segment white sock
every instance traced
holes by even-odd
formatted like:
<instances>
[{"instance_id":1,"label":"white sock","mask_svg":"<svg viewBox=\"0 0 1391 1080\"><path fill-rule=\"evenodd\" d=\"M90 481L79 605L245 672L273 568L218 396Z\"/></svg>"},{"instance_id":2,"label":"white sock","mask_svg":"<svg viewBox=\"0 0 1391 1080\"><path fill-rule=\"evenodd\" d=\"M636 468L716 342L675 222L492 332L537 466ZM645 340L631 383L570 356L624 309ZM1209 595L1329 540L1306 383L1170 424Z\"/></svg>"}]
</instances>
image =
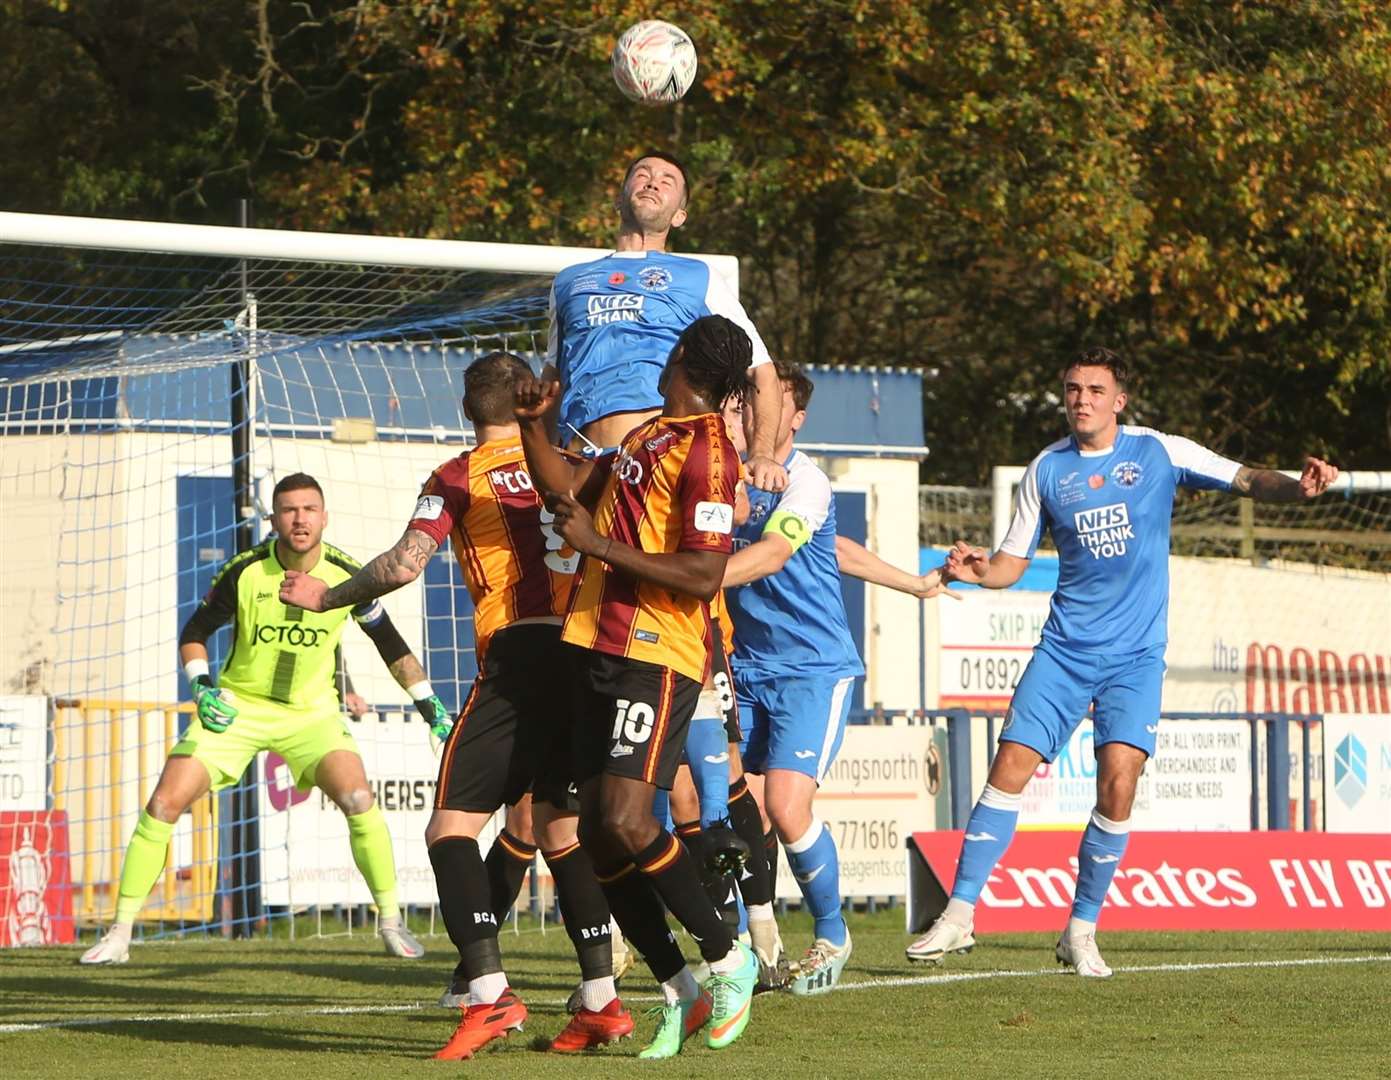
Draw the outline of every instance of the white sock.
<instances>
[{"instance_id":1,"label":"white sock","mask_svg":"<svg viewBox=\"0 0 1391 1080\"><path fill-rule=\"evenodd\" d=\"M744 960L743 952L736 943L724 957L710 963L710 971L715 974L731 974L737 971L743 966Z\"/></svg>"},{"instance_id":2,"label":"white sock","mask_svg":"<svg viewBox=\"0 0 1391 1080\"><path fill-rule=\"evenodd\" d=\"M133 931L133 923L113 922L108 929L107 936L115 936L130 939Z\"/></svg>"},{"instance_id":3,"label":"white sock","mask_svg":"<svg viewBox=\"0 0 1391 1080\"><path fill-rule=\"evenodd\" d=\"M1095 935L1097 922L1080 919L1075 917L1070 918L1065 931L1065 936L1075 939L1080 939L1090 935Z\"/></svg>"},{"instance_id":4,"label":"white sock","mask_svg":"<svg viewBox=\"0 0 1391 1080\"><path fill-rule=\"evenodd\" d=\"M386 916L380 917L378 923L379 929L399 929L403 927L403 918L399 913L398 915L387 917Z\"/></svg>"},{"instance_id":5,"label":"white sock","mask_svg":"<svg viewBox=\"0 0 1391 1080\"><path fill-rule=\"evenodd\" d=\"M943 912L943 917L948 921L963 927L972 926L974 915L974 904L957 898L950 898Z\"/></svg>"},{"instance_id":6,"label":"white sock","mask_svg":"<svg viewBox=\"0 0 1391 1080\"><path fill-rule=\"evenodd\" d=\"M792 843L787 843L783 845L789 855L798 854L808 849L818 841L824 829L824 824L818 819L813 817L807 829L802 836Z\"/></svg>"},{"instance_id":7,"label":"white sock","mask_svg":"<svg viewBox=\"0 0 1391 1080\"><path fill-rule=\"evenodd\" d=\"M468 987L470 1005L494 1004L508 987L507 976L502 972L488 974L469 980Z\"/></svg>"},{"instance_id":8,"label":"white sock","mask_svg":"<svg viewBox=\"0 0 1391 1080\"><path fill-rule=\"evenodd\" d=\"M669 1006L682 1002L695 1000L700 995L700 988L687 965L673 977L662 982L661 987L665 1003Z\"/></svg>"},{"instance_id":9,"label":"white sock","mask_svg":"<svg viewBox=\"0 0 1391 1080\"><path fill-rule=\"evenodd\" d=\"M772 903L755 904L746 906L749 923L769 921L774 921L775 918Z\"/></svg>"},{"instance_id":10,"label":"white sock","mask_svg":"<svg viewBox=\"0 0 1391 1080\"><path fill-rule=\"evenodd\" d=\"M612 976L606 976L600 978L582 980L580 987L581 1003L585 1009L594 1012L600 1011L618 997Z\"/></svg>"}]
</instances>

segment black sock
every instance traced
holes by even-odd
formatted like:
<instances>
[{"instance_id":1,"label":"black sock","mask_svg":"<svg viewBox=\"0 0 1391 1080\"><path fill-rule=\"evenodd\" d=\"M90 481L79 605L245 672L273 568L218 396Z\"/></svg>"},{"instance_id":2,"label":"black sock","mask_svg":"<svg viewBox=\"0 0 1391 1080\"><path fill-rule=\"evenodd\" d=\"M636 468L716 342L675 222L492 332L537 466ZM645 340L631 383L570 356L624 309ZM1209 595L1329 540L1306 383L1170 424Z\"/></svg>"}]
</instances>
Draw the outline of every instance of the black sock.
<instances>
[{"instance_id":1,"label":"black sock","mask_svg":"<svg viewBox=\"0 0 1391 1080\"><path fill-rule=\"evenodd\" d=\"M515 904L527 870L533 865L536 846L524 843L503 829L495 839L485 863L492 908L499 924L505 920Z\"/></svg>"},{"instance_id":2,"label":"black sock","mask_svg":"<svg viewBox=\"0 0 1391 1080\"><path fill-rule=\"evenodd\" d=\"M764 838L764 844L769 875L769 893L770 899L776 899L776 892L778 872L779 840L775 829L770 829Z\"/></svg>"},{"instance_id":3,"label":"black sock","mask_svg":"<svg viewBox=\"0 0 1391 1080\"><path fill-rule=\"evenodd\" d=\"M633 860L641 874L653 885L668 909L699 944L701 955L708 961L713 962L724 958L733 947L733 939L702 886L695 862L679 841L662 829L655 840L646 848L635 855Z\"/></svg>"},{"instance_id":4,"label":"black sock","mask_svg":"<svg viewBox=\"0 0 1391 1080\"><path fill-rule=\"evenodd\" d=\"M676 824L673 831L682 842L696 865L706 892L730 934L737 935L739 920L735 875L713 875L706 869L706 851L703 832L699 821Z\"/></svg>"},{"instance_id":5,"label":"black sock","mask_svg":"<svg viewBox=\"0 0 1391 1080\"><path fill-rule=\"evenodd\" d=\"M685 967L685 960L666 922L666 913L653 885L630 860L602 870L596 866L596 876L614 917L627 939L643 957L656 979L661 983L673 977Z\"/></svg>"},{"instance_id":6,"label":"black sock","mask_svg":"<svg viewBox=\"0 0 1391 1080\"><path fill-rule=\"evenodd\" d=\"M463 837L445 837L429 847L429 855L435 874L441 914L451 940L458 951L461 960L455 974L469 980L503 970L497 938L498 926L489 901L487 880L477 840Z\"/></svg>"},{"instance_id":7,"label":"black sock","mask_svg":"<svg viewBox=\"0 0 1391 1080\"><path fill-rule=\"evenodd\" d=\"M597 880L589 855L576 843L559 851L545 852L544 856L555 882L558 899L566 931L575 947L583 980L591 980L613 975L609 904Z\"/></svg>"},{"instance_id":8,"label":"black sock","mask_svg":"<svg viewBox=\"0 0 1391 1080\"><path fill-rule=\"evenodd\" d=\"M738 883L746 906L773 902L774 894L761 818L757 804L742 777L730 786L728 811L731 827L749 845L750 853L745 865L745 873Z\"/></svg>"}]
</instances>

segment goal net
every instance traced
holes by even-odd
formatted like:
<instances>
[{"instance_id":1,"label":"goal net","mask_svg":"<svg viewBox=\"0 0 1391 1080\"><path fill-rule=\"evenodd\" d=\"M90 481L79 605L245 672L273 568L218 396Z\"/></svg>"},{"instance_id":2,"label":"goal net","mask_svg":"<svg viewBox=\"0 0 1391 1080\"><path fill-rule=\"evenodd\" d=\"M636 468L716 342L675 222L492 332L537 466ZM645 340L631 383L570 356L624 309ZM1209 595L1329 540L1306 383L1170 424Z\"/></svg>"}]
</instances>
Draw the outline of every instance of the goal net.
<instances>
[{"instance_id":1,"label":"goal net","mask_svg":"<svg viewBox=\"0 0 1391 1080\"><path fill-rule=\"evenodd\" d=\"M325 540L363 561L395 542L431 469L468 446L472 434L460 411L463 370L476 355L499 347L533 359L544 350L549 274L594 252L94 222L0 214L0 581L8 626L0 641L0 711L10 757L0 756L0 854L11 870L0 882L0 944L62 939L111 919L124 847L170 747L192 718L176 638L224 560L264 537L271 487L289 472L306 471L323 485L329 517ZM319 792L297 793L282 760L263 753L236 788L202 800L177 824L166 870L141 914L144 935L199 928L242 934L302 911L360 921L370 897L352 864L343 817ZM392 832L403 904L432 906L436 893L423 838L438 765L424 726L364 635L349 626L343 636L342 670L372 711L348 720ZM417 586L391 594L384 603L447 706L458 709L475 672L470 601L451 553L441 549ZM226 628L208 644L215 671L229 644Z\"/></svg>"}]
</instances>

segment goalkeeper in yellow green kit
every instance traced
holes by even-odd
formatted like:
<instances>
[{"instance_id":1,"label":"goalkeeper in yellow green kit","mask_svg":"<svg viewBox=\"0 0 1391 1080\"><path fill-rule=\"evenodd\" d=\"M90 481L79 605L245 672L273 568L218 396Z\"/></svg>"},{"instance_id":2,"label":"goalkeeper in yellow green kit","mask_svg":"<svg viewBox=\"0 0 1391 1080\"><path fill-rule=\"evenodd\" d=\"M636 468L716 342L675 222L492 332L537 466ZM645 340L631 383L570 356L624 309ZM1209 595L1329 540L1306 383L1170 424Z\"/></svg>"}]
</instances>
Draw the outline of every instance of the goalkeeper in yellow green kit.
<instances>
[{"instance_id":1,"label":"goalkeeper in yellow green kit","mask_svg":"<svg viewBox=\"0 0 1391 1080\"><path fill-rule=\"evenodd\" d=\"M300 472L282 479L273 490L271 523L276 535L222 565L211 588L179 636L180 655L199 715L172 750L125 853L114 922L102 939L80 958L82 965L126 962L133 922L164 867L174 823L189 806L208 792L235 784L257 752L271 749L284 759L301 791L317 785L346 815L354 861L367 883L379 912L379 929L388 953L405 959L423 956L423 948L407 930L399 908L391 837L370 790L356 743L344 723L335 677L337 644L350 613L373 641L396 681L408 691L437 737L447 736L452 720L426 680L423 669L377 601L320 613L285 606L278 597L285 570L300 570L335 586L351 577L361 565L321 540L327 520L322 490L314 478ZM215 684L209 669L206 642L227 621L235 623L232 647Z\"/></svg>"}]
</instances>

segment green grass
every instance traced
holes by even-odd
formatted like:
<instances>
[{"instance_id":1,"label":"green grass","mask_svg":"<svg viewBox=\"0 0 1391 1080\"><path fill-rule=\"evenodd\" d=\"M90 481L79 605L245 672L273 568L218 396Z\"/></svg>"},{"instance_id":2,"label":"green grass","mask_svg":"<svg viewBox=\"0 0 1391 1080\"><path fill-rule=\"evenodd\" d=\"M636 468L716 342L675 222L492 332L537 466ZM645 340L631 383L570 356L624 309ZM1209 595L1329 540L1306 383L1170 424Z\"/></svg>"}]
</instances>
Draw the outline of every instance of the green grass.
<instances>
[{"instance_id":1,"label":"green grass","mask_svg":"<svg viewBox=\"0 0 1391 1080\"><path fill-rule=\"evenodd\" d=\"M1051 939L1043 935L1003 935L985 939L974 952L939 969L907 966L900 912L854 917L855 955L844 981L853 986L877 980L1013 970L1046 974L845 990L811 1000L764 994L743 1040L718 1054L693 1041L675 1062L635 1061L636 1040L580 1061L537 1051L564 1023L562 1004L576 976L563 932L503 934L509 973L532 1013L524 1033L466 1063L444 1064L427 1060L452 1030L454 1016L433 1004L453 962L447 939L433 938L423 962L391 960L367 937L252 942L193 941L137 946L123 968L78 969L75 948L7 952L0 959L0 1024L78 1022L75 1026L0 1033L0 1075L10 1080L32 1077L224 1078L389 1077L395 1080L466 1070L489 1077L612 1076L707 1076L719 1068L747 1078L914 1076L1048 1077L1121 1076L1391 1077L1391 934L1108 934L1101 941L1107 960L1118 969L1189 963L1235 963L1377 956L1377 962L1189 971L1129 971L1101 984L1053 973ZM652 1004L655 987L645 975L624 985L636 1013ZM809 923L792 915L782 931L789 944L805 942ZM332 1007L362 1010L338 1015L314 1012ZM653 1024L639 1016L640 1038Z\"/></svg>"}]
</instances>

